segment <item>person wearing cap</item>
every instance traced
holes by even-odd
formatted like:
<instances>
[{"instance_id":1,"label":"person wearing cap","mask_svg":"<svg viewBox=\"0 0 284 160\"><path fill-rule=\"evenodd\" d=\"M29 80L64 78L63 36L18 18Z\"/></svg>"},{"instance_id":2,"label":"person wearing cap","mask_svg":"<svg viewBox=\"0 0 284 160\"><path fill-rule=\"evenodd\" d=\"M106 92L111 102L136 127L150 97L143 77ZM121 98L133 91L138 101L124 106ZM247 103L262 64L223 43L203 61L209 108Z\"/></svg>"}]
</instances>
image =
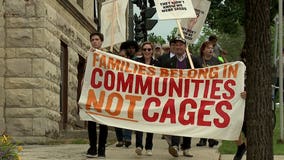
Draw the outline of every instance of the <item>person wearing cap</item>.
<instances>
[{"instance_id":1,"label":"person wearing cap","mask_svg":"<svg viewBox=\"0 0 284 160\"><path fill-rule=\"evenodd\" d=\"M213 49L214 55L220 62L225 63L229 61L226 59L227 51L223 50L221 46L217 43L217 39L218 40L216 35L211 35L208 40L213 44Z\"/></svg>"},{"instance_id":2,"label":"person wearing cap","mask_svg":"<svg viewBox=\"0 0 284 160\"><path fill-rule=\"evenodd\" d=\"M162 45L163 55L165 54L169 54L170 52L170 45L166 43L167 44L164 44Z\"/></svg>"},{"instance_id":3,"label":"person wearing cap","mask_svg":"<svg viewBox=\"0 0 284 160\"><path fill-rule=\"evenodd\" d=\"M154 59L156 59L162 55L162 49L160 44L156 44L154 50Z\"/></svg>"},{"instance_id":4,"label":"person wearing cap","mask_svg":"<svg viewBox=\"0 0 284 160\"><path fill-rule=\"evenodd\" d=\"M170 39L170 44L169 48L170 46L169 54L163 54L162 56L158 57L158 66L161 67L166 67L167 64L169 64L170 59L175 56L175 42L173 38L171 41Z\"/></svg>"},{"instance_id":5,"label":"person wearing cap","mask_svg":"<svg viewBox=\"0 0 284 160\"><path fill-rule=\"evenodd\" d=\"M190 69L191 68L186 52L186 47L187 47L185 39L184 39L180 37L176 37L170 42L175 44L174 50L175 54L167 63L164 63L160 66L164 67L169 68L186 69ZM181 146L181 148L183 151L183 155L187 157L193 157L193 156L189 151L191 147L191 137L183 137L183 144L180 145L180 137L178 136L171 136L171 143L168 149L169 153L174 157L179 157L179 146ZM195 57L191 56L194 65L198 65L198 64Z\"/></svg>"},{"instance_id":6,"label":"person wearing cap","mask_svg":"<svg viewBox=\"0 0 284 160\"><path fill-rule=\"evenodd\" d=\"M170 45L166 44L163 44L162 47L164 51L164 52L161 56L157 58L158 62L158 65L156 66L163 67L167 64L168 64L170 59L175 56L174 52L175 48L175 44L173 40L171 40L170 43ZM171 144L171 139L170 141L171 137L168 135L162 135L162 139L166 139L166 140L169 145Z\"/></svg>"}]
</instances>

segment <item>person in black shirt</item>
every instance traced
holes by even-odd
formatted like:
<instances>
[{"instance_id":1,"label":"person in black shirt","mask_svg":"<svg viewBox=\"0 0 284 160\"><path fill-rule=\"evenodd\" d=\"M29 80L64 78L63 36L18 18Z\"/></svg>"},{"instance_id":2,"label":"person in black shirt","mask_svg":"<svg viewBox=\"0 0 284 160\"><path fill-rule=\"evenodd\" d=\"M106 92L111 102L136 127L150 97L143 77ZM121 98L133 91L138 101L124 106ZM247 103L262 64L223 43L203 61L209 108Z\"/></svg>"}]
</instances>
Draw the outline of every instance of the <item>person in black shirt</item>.
<instances>
[{"instance_id":1,"label":"person in black shirt","mask_svg":"<svg viewBox=\"0 0 284 160\"><path fill-rule=\"evenodd\" d=\"M212 55L214 55L213 51L214 47L213 48L213 43L209 41L207 41L203 43L200 48L200 57L198 57L198 61L199 65L203 67L207 67L221 64L223 63L217 58ZM212 139L208 139L209 147L214 147L214 145L218 145L219 142L216 140ZM206 146L207 140L206 138L201 138L199 142L195 145L200 146Z\"/></svg>"},{"instance_id":2,"label":"person in black shirt","mask_svg":"<svg viewBox=\"0 0 284 160\"><path fill-rule=\"evenodd\" d=\"M93 121L88 121L88 133L90 145L90 147L87 151L87 152L86 156L89 158L93 158L97 156L100 157L105 157L105 147L107 139L108 131L108 127L105 125L100 124L99 127L100 133L99 131L99 136L98 149L97 146L97 123ZM92 46L90 50L92 52L96 49L101 49L102 44L104 40L104 37L102 33L97 32L90 34L90 41Z\"/></svg>"},{"instance_id":3,"label":"person in black shirt","mask_svg":"<svg viewBox=\"0 0 284 160\"><path fill-rule=\"evenodd\" d=\"M144 42L141 47L142 51L142 57L140 58L136 58L135 60L141 63L157 66L158 62L157 60L153 59L153 48L154 48L152 43L150 42ZM142 155L143 143L142 145L143 136L143 132L139 131L136 131L136 149L135 151L138 156ZM145 144L146 154L148 156L152 156L153 138L153 133L147 133L146 136L146 146Z\"/></svg>"}]
</instances>

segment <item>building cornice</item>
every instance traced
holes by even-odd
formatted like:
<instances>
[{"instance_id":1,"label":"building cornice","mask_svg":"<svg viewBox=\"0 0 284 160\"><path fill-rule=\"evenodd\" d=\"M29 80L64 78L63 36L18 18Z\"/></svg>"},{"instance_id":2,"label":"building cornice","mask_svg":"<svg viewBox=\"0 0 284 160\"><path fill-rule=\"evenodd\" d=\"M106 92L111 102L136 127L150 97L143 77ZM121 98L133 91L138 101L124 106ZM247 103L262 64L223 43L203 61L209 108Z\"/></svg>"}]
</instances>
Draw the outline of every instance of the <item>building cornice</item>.
<instances>
[{"instance_id":1,"label":"building cornice","mask_svg":"<svg viewBox=\"0 0 284 160\"><path fill-rule=\"evenodd\" d=\"M82 13L77 10L78 9L74 7L72 3L71 3L67 0L57 0L59 4L60 4L75 18L83 27L87 29L87 31L91 33L96 32L98 28L97 23L95 27L92 23L92 22L89 21Z\"/></svg>"}]
</instances>

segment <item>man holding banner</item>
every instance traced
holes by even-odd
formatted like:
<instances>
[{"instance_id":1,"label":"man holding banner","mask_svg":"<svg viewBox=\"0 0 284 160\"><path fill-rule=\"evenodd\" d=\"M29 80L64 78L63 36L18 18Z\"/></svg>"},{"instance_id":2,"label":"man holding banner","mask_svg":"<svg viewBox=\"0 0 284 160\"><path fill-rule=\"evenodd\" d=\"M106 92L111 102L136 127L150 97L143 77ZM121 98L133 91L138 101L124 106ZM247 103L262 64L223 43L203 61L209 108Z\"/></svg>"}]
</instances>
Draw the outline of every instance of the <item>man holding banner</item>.
<instances>
[{"instance_id":1,"label":"man holding banner","mask_svg":"<svg viewBox=\"0 0 284 160\"><path fill-rule=\"evenodd\" d=\"M88 132L90 147L87 151L87 155L85 155L89 158L93 158L97 156L98 153L98 157L105 157L105 146L107 139L108 131L108 127L105 125L100 124L99 127L100 130L99 135L99 140L98 149L97 146L97 139L96 122L92 121L88 121ZM91 48L90 51L93 52L97 49L101 49L102 44L104 40L104 37L102 33L96 32L90 35Z\"/></svg>"},{"instance_id":2,"label":"man holding banner","mask_svg":"<svg viewBox=\"0 0 284 160\"><path fill-rule=\"evenodd\" d=\"M170 59L169 62L170 63L164 63L164 66L161 67L172 68L183 69L187 69L191 68L187 57L186 50L186 40L180 37L177 37L170 41L175 44L175 56ZM178 154L180 142L180 137L178 136L172 136L171 139L171 144L169 147L169 152L173 157L177 157L180 155ZM187 157L192 157L194 156L189 153L189 149L191 148L191 137L183 137L183 143L181 146L181 147L183 151L183 155ZM196 60L195 62L194 60L194 64L197 64Z\"/></svg>"}]
</instances>

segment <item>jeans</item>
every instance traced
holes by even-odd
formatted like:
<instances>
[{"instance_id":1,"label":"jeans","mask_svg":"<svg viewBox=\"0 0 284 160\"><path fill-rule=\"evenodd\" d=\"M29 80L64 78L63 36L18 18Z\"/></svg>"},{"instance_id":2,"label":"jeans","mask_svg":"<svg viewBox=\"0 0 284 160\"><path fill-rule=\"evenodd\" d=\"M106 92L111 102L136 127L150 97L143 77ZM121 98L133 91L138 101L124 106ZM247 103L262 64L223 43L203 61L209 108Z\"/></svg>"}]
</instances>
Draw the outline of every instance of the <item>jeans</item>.
<instances>
[{"instance_id":1,"label":"jeans","mask_svg":"<svg viewBox=\"0 0 284 160\"><path fill-rule=\"evenodd\" d=\"M99 133L98 150L98 154L101 155L105 155L105 147L107 140L108 131L108 127L105 125L103 125L99 124ZM97 149L97 137L96 122L90 121L88 121L88 133L90 145L91 148Z\"/></svg>"},{"instance_id":2,"label":"jeans","mask_svg":"<svg viewBox=\"0 0 284 160\"><path fill-rule=\"evenodd\" d=\"M125 129L119 128L115 128L115 131L117 139L119 142L124 141L131 141L132 130Z\"/></svg>"},{"instance_id":3,"label":"jeans","mask_svg":"<svg viewBox=\"0 0 284 160\"><path fill-rule=\"evenodd\" d=\"M192 148L191 147L191 137L183 137L183 144L181 144L182 151L183 150ZM180 138L182 137L176 136L172 136L171 141L172 144L170 145L175 146L179 146L180 142Z\"/></svg>"},{"instance_id":4,"label":"jeans","mask_svg":"<svg viewBox=\"0 0 284 160\"><path fill-rule=\"evenodd\" d=\"M153 144L153 133L147 133L146 136L146 142L145 149L148 150L152 150ZM137 131L136 132L136 147L141 147L143 150L143 142L142 144L143 140L143 132Z\"/></svg>"}]
</instances>

